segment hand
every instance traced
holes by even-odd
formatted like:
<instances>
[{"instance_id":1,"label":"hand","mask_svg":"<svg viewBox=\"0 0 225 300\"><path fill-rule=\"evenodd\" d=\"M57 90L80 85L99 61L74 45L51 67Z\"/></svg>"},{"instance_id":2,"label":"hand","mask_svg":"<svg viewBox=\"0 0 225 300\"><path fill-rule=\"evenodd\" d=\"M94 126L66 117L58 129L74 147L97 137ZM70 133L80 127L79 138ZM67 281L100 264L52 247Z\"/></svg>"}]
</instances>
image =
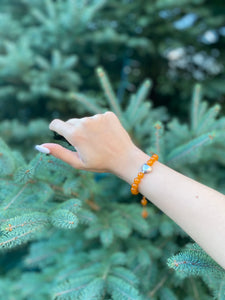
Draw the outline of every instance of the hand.
<instances>
[{"instance_id":1,"label":"hand","mask_svg":"<svg viewBox=\"0 0 225 300\"><path fill-rule=\"evenodd\" d=\"M130 160L134 159L138 151L140 151L133 143L127 132L122 126L116 115L112 112L107 112L103 114L98 114L91 117L78 118L70 119L66 122L56 119L51 122L49 126L50 129L65 137L71 145L75 148L77 152L71 151L57 144L51 143L41 144L50 150L50 154L64 161L77 169L99 172L108 172L113 173L119 176Z\"/></svg>"}]
</instances>

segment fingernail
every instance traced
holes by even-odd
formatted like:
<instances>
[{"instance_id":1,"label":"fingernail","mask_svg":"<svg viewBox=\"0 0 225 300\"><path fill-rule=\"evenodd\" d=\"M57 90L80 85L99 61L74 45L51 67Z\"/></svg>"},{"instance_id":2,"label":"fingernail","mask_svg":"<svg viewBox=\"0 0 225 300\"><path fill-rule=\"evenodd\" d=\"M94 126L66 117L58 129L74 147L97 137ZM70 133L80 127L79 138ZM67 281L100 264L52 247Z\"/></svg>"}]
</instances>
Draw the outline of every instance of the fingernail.
<instances>
[{"instance_id":1,"label":"fingernail","mask_svg":"<svg viewBox=\"0 0 225 300\"><path fill-rule=\"evenodd\" d=\"M50 150L49 149L45 147L40 145L36 145L35 148L37 150L42 153L47 154L51 153L50 152Z\"/></svg>"}]
</instances>

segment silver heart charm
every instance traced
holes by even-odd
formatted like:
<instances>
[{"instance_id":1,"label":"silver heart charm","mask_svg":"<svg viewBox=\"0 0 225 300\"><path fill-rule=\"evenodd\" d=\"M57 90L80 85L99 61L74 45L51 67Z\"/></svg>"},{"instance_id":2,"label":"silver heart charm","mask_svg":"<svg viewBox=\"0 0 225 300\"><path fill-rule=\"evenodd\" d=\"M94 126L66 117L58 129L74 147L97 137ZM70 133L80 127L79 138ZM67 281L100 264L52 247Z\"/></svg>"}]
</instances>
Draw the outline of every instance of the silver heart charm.
<instances>
[{"instance_id":1,"label":"silver heart charm","mask_svg":"<svg viewBox=\"0 0 225 300\"><path fill-rule=\"evenodd\" d=\"M145 174L150 173L152 171L152 167L147 165L146 163L144 164L143 164L142 168L142 172Z\"/></svg>"}]
</instances>

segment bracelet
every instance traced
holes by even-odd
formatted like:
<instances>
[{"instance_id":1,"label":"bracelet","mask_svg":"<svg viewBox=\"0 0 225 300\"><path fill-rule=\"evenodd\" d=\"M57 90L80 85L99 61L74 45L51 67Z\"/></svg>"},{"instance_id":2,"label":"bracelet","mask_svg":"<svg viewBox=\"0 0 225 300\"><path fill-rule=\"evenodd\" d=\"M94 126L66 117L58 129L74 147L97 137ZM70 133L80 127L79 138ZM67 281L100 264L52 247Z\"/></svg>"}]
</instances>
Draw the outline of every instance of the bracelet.
<instances>
[{"instance_id":1,"label":"bracelet","mask_svg":"<svg viewBox=\"0 0 225 300\"><path fill-rule=\"evenodd\" d=\"M134 181L132 185L131 186L131 192L133 195L137 195L139 193L138 188L138 186L145 174L152 172L152 167L153 165L158 159L159 158L157 154L153 154L149 159L147 162L148 163L143 164L141 172L140 171L135 179L134 177ZM144 207L145 206L147 205L147 201L144 195L141 201L141 203ZM147 218L148 215L147 210L143 209L142 213L142 217L145 218Z\"/></svg>"}]
</instances>

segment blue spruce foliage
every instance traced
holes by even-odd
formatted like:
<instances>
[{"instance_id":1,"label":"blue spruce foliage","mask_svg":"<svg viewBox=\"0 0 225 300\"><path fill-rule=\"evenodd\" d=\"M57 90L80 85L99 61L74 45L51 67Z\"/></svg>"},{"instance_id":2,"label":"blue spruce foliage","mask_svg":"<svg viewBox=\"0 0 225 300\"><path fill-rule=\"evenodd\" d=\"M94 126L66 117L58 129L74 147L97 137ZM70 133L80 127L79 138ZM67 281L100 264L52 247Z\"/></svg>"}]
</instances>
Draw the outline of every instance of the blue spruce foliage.
<instances>
[{"instance_id":1,"label":"blue spruce foliage","mask_svg":"<svg viewBox=\"0 0 225 300\"><path fill-rule=\"evenodd\" d=\"M186 233L152 204L147 204L148 218L143 220L139 198L131 195L129 186L111 174L97 174L76 170L58 159L35 152L34 145L54 140L48 127L49 121L55 118L67 119L111 111L115 112L135 143L147 153L159 153L160 161L184 174L224 193L225 139L223 49L224 8L220 1L210 4L206 1L182 0L139 1L71 0L20 0L16 1L0 0L0 9L0 211L0 299L35 300L159 300L225 299L225 271L188 237ZM213 30L218 39L211 47L200 41L208 30ZM195 17L193 25L182 29L179 21L191 12ZM174 107L181 112L182 119L170 113ZM177 47L182 49L177 54L172 51ZM63 146L74 149L66 143L59 141ZM204 64L198 61L199 54L204 60ZM121 69L121 79L115 76Z\"/></svg>"}]
</instances>

